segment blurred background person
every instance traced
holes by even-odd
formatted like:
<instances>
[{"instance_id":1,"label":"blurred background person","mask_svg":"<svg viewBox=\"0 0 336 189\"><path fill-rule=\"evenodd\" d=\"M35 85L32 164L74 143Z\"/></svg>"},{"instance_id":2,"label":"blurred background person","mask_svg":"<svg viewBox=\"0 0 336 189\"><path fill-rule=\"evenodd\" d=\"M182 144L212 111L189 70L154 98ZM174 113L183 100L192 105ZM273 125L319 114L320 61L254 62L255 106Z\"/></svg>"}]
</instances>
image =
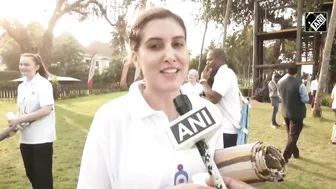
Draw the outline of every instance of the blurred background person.
<instances>
[{"instance_id":1,"label":"blurred background person","mask_svg":"<svg viewBox=\"0 0 336 189\"><path fill-rule=\"evenodd\" d=\"M192 94L200 96L202 94L203 90L202 84L198 83L199 77L198 71L194 69L190 69L188 73L188 82L184 84L183 83L182 89L184 93L188 94Z\"/></svg>"}]
</instances>

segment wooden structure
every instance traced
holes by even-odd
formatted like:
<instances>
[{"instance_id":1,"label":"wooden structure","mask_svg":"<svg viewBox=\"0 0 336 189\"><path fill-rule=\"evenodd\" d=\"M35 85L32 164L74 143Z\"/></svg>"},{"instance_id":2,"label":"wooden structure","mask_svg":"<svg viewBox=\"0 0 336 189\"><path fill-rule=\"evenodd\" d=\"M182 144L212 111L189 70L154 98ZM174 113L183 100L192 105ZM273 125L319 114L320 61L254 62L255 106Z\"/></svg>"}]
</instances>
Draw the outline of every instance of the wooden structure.
<instances>
[{"instance_id":1,"label":"wooden structure","mask_svg":"<svg viewBox=\"0 0 336 189\"><path fill-rule=\"evenodd\" d=\"M323 34L321 33L307 32L303 32L302 22L302 18L303 17L299 16L297 22L297 28L292 28L282 29L277 31L265 32L263 28L265 17L264 11L259 3L266 0L256 0L254 3L254 17L253 40L253 70L252 74L253 82L253 90L254 92L256 82L263 74L265 69L283 69L287 68L289 64L263 64L263 42L268 40L283 39L296 39L296 60L295 58L296 65L313 65L313 72L314 76L318 72L319 62L321 62L321 49ZM330 16L333 2L332 0L320 0L318 10L323 11L328 11ZM302 9L302 0L298 0L297 5L297 15L303 15ZM302 62L302 55L306 56L305 60L312 55L313 57L313 61ZM283 7L279 7L278 9L283 8L292 7L294 6L287 6Z\"/></svg>"}]
</instances>

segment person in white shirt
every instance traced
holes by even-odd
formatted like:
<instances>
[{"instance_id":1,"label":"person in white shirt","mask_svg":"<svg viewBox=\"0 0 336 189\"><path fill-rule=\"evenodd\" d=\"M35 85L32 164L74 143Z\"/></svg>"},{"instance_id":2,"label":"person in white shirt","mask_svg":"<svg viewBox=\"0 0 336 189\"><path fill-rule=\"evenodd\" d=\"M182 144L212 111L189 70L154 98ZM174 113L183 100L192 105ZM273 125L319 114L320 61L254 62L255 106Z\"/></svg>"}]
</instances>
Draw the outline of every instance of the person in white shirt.
<instances>
[{"instance_id":1,"label":"person in white shirt","mask_svg":"<svg viewBox=\"0 0 336 189\"><path fill-rule=\"evenodd\" d=\"M331 106L332 109L335 113L335 119L336 117L336 84L334 84L331 94L332 105Z\"/></svg>"},{"instance_id":2,"label":"person in white shirt","mask_svg":"<svg viewBox=\"0 0 336 189\"><path fill-rule=\"evenodd\" d=\"M235 146L237 143L238 131L240 128L241 108L239 96L239 90L238 83L236 75L232 69L228 68L227 64L225 64L225 57L223 49L213 49L208 52L207 57L207 65L201 75L200 83L202 84L205 95L208 100L217 105L223 116L223 124L222 124L224 148ZM216 72L214 78L214 82L211 89L207 81L210 77L212 71Z\"/></svg>"},{"instance_id":3,"label":"person in white shirt","mask_svg":"<svg viewBox=\"0 0 336 189\"><path fill-rule=\"evenodd\" d=\"M280 101L280 97L279 93L278 84L277 84L279 77L275 72L272 76L272 80L270 81L269 81L268 85L269 93L269 97L271 102L272 108L272 112L271 127L276 128L277 128L280 126L277 122L276 119L276 115L278 111Z\"/></svg>"},{"instance_id":4,"label":"person in white shirt","mask_svg":"<svg viewBox=\"0 0 336 189\"><path fill-rule=\"evenodd\" d=\"M201 84L199 82L198 84L199 75L197 70L193 69L190 69L188 75L188 82L183 85L182 88L183 92L187 94L191 94L200 96L203 91L203 88Z\"/></svg>"},{"instance_id":5,"label":"person in white shirt","mask_svg":"<svg viewBox=\"0 0 336 189\"><path fill-rule=\"evenodd\" d=\"M27 177L31 183L33 189L53 189L52 161L53 151L53 143L56 139L55 118L55 114L53 92L52 84L49 81L47 72L40 56L36 54L21 54L19 66L20 71L24 77L24 81L18 86L18 90L17 103L19 111L18 118L10 119L8 120L9 126L13 127L25 123L31 123L20 130L20 148Z\"/></svg>"},{"instance_id":6,"label":"person in white shirt","mask_svg":"<svg viewBox=\"0 0 336 189\"><path fill-rule=\"evenodd\" d=\"M186 45L186 28L183 21L179 16L164 8L152 8L143 12L137 19L130 32L130 46L134 63L141 68L145 82L141 80L132 84L127 95L113 100L100 107L95 116L89 131L83 152L77 188L82 189L180 189L209 189L214 188L190 183L192 175L207 172L197 149L175 151L163 128L180 116L173 105L173 99L181 94L180 89L188 71L189 55ZM194 95L188 95L193 107L196 108L207 104L216 110L215 106L206 100ZM209 146L213 153L215 149L219 137L218 133L210 139ZM245 183L234 181L230 188L248 188Z\"/></svg>"},{"instance_id":7,"label":"person in white shirt","mask_svg":"<svg viewBox=\"0 0 336 189\"><path fill-rule=\"evenodd\" d=\"M311 88L310 93L312 97L311 108L313 109L315 101L315 98L318 87L318 76L317 74L316 79L314 79L311 83Z\"/></svg>"}]
</instances>

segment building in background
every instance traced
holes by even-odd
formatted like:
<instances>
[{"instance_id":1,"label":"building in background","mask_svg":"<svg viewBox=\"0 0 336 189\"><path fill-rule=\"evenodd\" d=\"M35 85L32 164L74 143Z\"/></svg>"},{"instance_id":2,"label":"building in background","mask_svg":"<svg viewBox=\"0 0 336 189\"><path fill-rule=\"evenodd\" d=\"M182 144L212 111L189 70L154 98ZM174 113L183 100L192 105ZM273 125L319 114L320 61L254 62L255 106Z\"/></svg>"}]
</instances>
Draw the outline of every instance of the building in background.
<instances>
[{"instance_id":1,"label":"building in background","mask_svg":"<svg viewBox=\"0 0 336 189\"><path fill-rule=\"evenodd\" d=\"M112 51L108 43L98 42L100 41L95 41L85 48L84 49L84 61L88 68L90 67L91 57L96 53L95 57L94 55L96 70L98 70L99 74L101 74L105 68L108 68L112 59Z\"/></svg>"}]
</instances>

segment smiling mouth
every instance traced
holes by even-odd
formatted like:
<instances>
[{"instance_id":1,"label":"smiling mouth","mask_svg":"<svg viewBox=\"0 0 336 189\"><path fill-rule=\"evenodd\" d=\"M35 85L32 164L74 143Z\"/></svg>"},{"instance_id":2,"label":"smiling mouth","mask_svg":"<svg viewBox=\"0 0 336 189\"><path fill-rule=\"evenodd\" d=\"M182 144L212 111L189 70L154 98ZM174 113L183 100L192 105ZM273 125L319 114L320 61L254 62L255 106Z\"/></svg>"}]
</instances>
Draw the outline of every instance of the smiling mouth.
<instances>
[{"instance_id":1,"label":"smiling mouth","mask_svg":"<svg viewBox=\"0 0 336 189\"><path fill-rule=\"evenodd\" d=\"M160 73L167 74L175 74L179 72L179 69L168 69L160 71Z\"/></svg>"}]
</instances>

